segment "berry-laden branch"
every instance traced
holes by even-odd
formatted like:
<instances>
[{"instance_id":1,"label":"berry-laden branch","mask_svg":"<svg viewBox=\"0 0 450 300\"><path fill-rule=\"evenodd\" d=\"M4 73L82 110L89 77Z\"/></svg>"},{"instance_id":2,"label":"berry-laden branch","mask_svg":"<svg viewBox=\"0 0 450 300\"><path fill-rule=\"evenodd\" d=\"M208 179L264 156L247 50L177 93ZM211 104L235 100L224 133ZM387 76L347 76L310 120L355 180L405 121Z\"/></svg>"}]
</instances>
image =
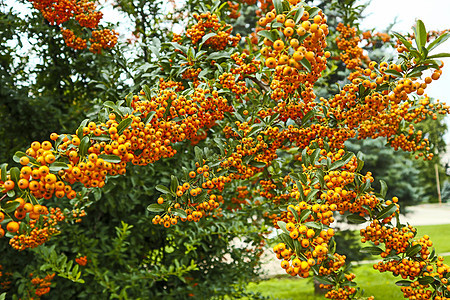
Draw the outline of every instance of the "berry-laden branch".
<instances>
[{"instance_id":1,"label":"berry-laden branch","mask_svg":"<svg viewBox=\"0 0 450 300\"><path fill-rule=\"evenodd\" d=\"M156 186L161 195L148 209L155 214L153 223L169 227L181 221L200 221L204 216L221 217L224 208L234 211L250 206L263 207L267 218L281 231L279 244L273 249L288 275L305 277L315 276L329 292L325 296L332 299L351 299L359 296L354 279L345 266L345 257L334 252L334 213L344 214L350 223L371 222L361 233L362 241L372 244L364 250L381 256L384 260L376 265L376 269L402 276L403 280L399 282L406 297L450 297L447 279L450 269L430 248L432 244L427 236L415 240L415 228L400 224L398 198L386 199L386 184L377 194L370 185L374 180L370 172L360 173L363 163L360 157L346 150L344 142L355 137L360 139L385 137L392 147L418 153L417 157L431 160L430 145L421 132L415 132L414 124L427 118L449 113L449 107L443 103L432 103L423 91L431 81L439 79L443 64L433 59L443 56L428 56L428 51L447 39L447 32L428 44L423 22L416 22L416 46L399 34L395 35L405 47L398 62L374 62L363 58L356 29L340 24L336 44L340 59L352 71L345 86L334 97L316 99L314 87L332 54L326 50L330 41L326 15L320 9L292 1L275 0L273 9L259 20L258 41L247 49L239 47L240 36L233 36L231 26L221 23L215 11L193 14L194 21L183 36L175 36L171 43L162 44L158 55L165 58L159 66L159 85L151 88L145 85L139 93L117 103L105 102L97 120L84 120L74 134L52 134L49 141L35 142L24 152L18 152L14 158L22 168L1 166L1 221L5 220L11 246L19 250L35 247L47 241L58 229L58 223L68 219L56 208L47 209L44 202L52 197L74 199L83 185L85 189L102 188L108 176L124 175L129 164L144 166L179 154L173 146L189 141L196 146L201 140L204 147L194 147L195 161L193 171L185 168L182 176L172 175L170 187ZM433 74L421 81L420 77L431 69ZM293 162L285 161L290 154Z\"/></svg>"},{"instance_id":2,"label":"berry-laden branch","mask_svg":"<svg viewBox=\"0 0 450 300\"><path fill-rule=\"evenodd\" d=\"M67 46L77 50L85 49L89 46L89 52L100 54L103 49L110 49L116 45L118 38L118 33L111 29L99 29L99 23L103 16L102 12L97 10L97 6L94 1L78 0L65 0L61 1L49 0L29 0L35 9L39 10L44 18L48 21L50 25L59 26L64 40ZM69 26L70 21L75 21Z\"/></svg>"}]
</instances>

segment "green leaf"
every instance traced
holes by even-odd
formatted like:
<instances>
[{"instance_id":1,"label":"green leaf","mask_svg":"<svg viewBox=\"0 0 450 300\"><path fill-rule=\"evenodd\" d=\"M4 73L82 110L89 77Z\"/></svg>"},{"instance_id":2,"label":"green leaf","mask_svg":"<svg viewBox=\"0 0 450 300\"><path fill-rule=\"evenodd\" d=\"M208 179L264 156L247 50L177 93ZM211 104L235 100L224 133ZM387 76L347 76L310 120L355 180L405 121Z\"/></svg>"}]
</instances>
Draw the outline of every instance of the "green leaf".
<instances>
[{"instance_id":1,"label":"green leaf","mask_svg":"<svg viewBox=\"0 0 450 300\"><path fill-rule=\"evenodd\" d=\"M173 209L170 211L181 218L187 218L187 214L186 214L185 210L181 209Z\"/></svg>"},{"instance_id":2,"label":"green leaf","mask_svg":"<svg viewBox=\"0 0 450 300\"><path fill-rule=\"evenodd\" d=\"M203 37L200 44L199 43L199 47L198 49L200 50L204 43L210 38L217 35L217 33L213 32L211 32L207 34L203 36Z\"/></svg>"},{"instance_id":3,"label":"green leaf","mask_svg":"<svg viewBox=\"0 0 450 300\"><path fill-rule=\"evenodd\" d=\"M378 255L382 253L384 251L380 248L375 246L371 246L369 247L365 247L360 249L360 252L364 253L368 253L374 255Z\"/></svg>"},{"instance_id":4,"label":"green leaf","mask_svg":"<svg viewBox=\"0 0 450 300\"><path fill-rule=\"evenodd\" d=\"M363 217L357 214L351 214L346 217L347 221L352 224L361 224L367 222L367 220Z\"/></svg>"},{"instance_id":5,"label":"green leaf","mask_svg":"<svg viewBox=\"0 0 450 300\"><path fill-rule=\"evenodd\" d=\"M67 169L69 168L67 164L63 162L53 162L49 167L50 172L56 173L57 172L61 170Z\"/></svg>"},{"instance_id":6,"label":"green leaf","mask_svg":"<svg viewBox=\"0 0 450 300\"><path fill-rule=\"evenodd\" d=\"M320 10L318 7L313 7L308 10L309 13L309 17L310 19L317 15Z\"/></svg>"},{"instance_id":7,"label":"green leaf","mask_svg":"<svg viewBox=\"0 0 450 300\"><path fill-rule=\"evenodd\" d=\"M97 157L102 159L106 162L113 163L120 163L121 161L120 157L116 155L113 155L101 154Z\"/></svg>"},{"instance_id":8,"label":"green leaf","mask_svg":"<svg viewBox=\"0 0 450 300\"><path fill-rule=\"evenodd\" d=\"M181 51L184 54L188 53L187 52L187 47L181 45L175 42L170 42L166 44L169 45L170 45L176 49Z\"/></svg>"},{"instance_id":9,"label":"green leaf","mask_svg":"<svg viewBox=\"0 0 450 300\"><path fill-rule=\"evenodd\" d=\"M322 230L323 228L323 227L322 223L318 222L307 222L302 225L304 225L308 227L317 229Z\"/></svg>"},{"instance_id":10,"label":"green leaf","mask_svg":"<svg viewBox=\"0 0 450 300\"><path fill-rule=\"evenodd\" d=\"M343 163L344 161L344 165L345 165L353 158L354 154L350 152L347 152L342 158Z\"/></svg>"},{"instance_id":11,"label":"green leaf","mask_svg":"<svg viewBox=\"0 0 450 300\"><path fill-rule=\"evenodd\" d=\"M17 201L12 201L10 202L5 204L1 206L2 210L6 212L6 213L10 213L16 210L16 208L21 204Z\"/></svg>"},{"instance_id":12,"label":"green leaf","mask_svg":"<svg viewBox=\"0 0 450 300\"><path fill-rule=\"evenodd\" d=\"M359 157L357 155L357 172L361 171L364 165L364 161ZM357 154L361 153L361 157L362 157L362 153L360 152Z\"/></svg>"},{"instance_id":13,"label":"green leaf","mask_svg":"<svg viewBox=\"0 0 450 300\"><path fill-rule=\"evenodd\" d=\"M381 196L384 198L386 197L387 189L387 185L385 181L384 180L380 180L381 189L380 192Z\"/></svg>"},{"instance_id":14,"label":"green leaf","mask_svg":"<svg viewBox=\"0 0 450 300\"><path fill-rule=\"evenodd\" d=\"M111 109L116 113L122 118L123 118L123 114L119 109L119 108L116 104L111 101L107 101L103 103L104 106Z\"/></svg>"},{"instance_id":15,"label":"green leaf","mask_svg":"<svg viewBox=\"0 0 450 300\"><path fill-rule=\"evenodd\" d=\"M340 160L333 162L331 165L329 170L331 171L339 168L343 166L344 165L344 161Z\"/></svg>"},{"instance_id":16,"label":"green leaf","mask_svg":"<svg viewBox=\"0 0 450 300\"><path fill-rule=\"evenodd\" d=\"M153 212L161 212L165 211L165 209L163 205L157 204L150 204L147 208L148 211Z\"/></svg>"},{"instance_id":17,"label":"green leaf","mask_svg":"<svg viewBox=\"0 0 450 300\"><path fill-rule=\"evenodd\" d=\"M71 274L72 278L75 279L79 270L79 266L77 263L73 268Z\"/></svg>"},{"instance_id":18,"label":"green leaf","mask_svg":"<svg viewBox=\"0 0 450 300\"><path fill-rule=\"evenodd\" d=\"M198 163L203 164L203 153L201 149L197 146L195 146L194 149L195 157Z\"/></svg>"},{"instance_id":19,"label":"green leaf","mask_svg":"<svg viewBox=\"0 0 450 300\"><path fill-rule=\"evenodd\" d=\"M313 153L311 154L310 159L312 165L315 165L317 163L317 159L320 153L320 149L315 149Z\"/></svg>"},{"instance_id":20,"label":"green leaf","mask_svg":"<svg viewBox=\"0 0 450 300\"><path fill-rule=\"evenodd\" d=\"M429 52L436 48L438 46L443 43L448 39L450 38L450 34L449 32L445 32L428 45L427 49Z\"/></svg>"},{"instance_id":21,"label":"green leaf","mask_svg":"<svg viewBox=\"0 0 450 300\"><path fill-rule=\"evenodd\" d=\"M212 14L217 10L218 13L227 3L226 2L222 4L222 6L221 3L221 1L217 1L210 7L209 12ZM219 9L219 6L220 4L221 6Z\"/></svg>"},{"instance_id":22,"label":"green leaf","mask_svg":"<svg viewBox=\"0 0 450 300\"><path fill-rule=\"evenodd\" d=\"M412 45L404 36L397 32L393 32L393 33L402 43L407 49L411 49L412 47Z\"/></svg>"},{"instance_id":23,"label":"green leaf","mask_svg":"<svg viewBox=\"0 0 450 300\"><path fill-rule=\"evenodd\" d=\"M124 130L130 126L133 120L131 119L133 118L126 118L119 123L117 127L117 132L120 136L122 134Z\"/></svg>"},{"instance_id":24,"label":"green leaf","mask_svg":"<svg viewBox=\"0 0 450 300\"><path fill-rule=\"evenodd\" d=\"M16 167L14 167L10 169L10 176L11 180L13 180L16 184L19 181L20 177L20 170Z\"/></svg>"},{"instance_id":25,"label":"green leaf","mask_svg":"<svg viewBox=\"0 0 450 300\"><path fill-rule=\"evenodd\" d=\"M273 0L273 4L275 8L277 16L278 15L283 13L283 8L281 0Z\"/></svg>"},{"instance_id":26,"label":"green leaf","mask_svg":"<svg viewBox=\"0 0 450 300\"><path fill-rule=\"evenodd\" d=\"M156 111L152 111L150 112L149 112L143 121L145 125L149 124L153 118L153 117L156 113Z\"/></svg>"},{"instance_id":27,"label":"green leaf","mask_svg":"<svg viewBox=\"0 0 450 300\"><path fill-rule=\"evenodd\" d=\"M393 203L391 204L380 211L376 217L377 220L383 219L388 217L392 215L397 209L397 207L395 203Z\"/></svg>"},{"instance_id":28,"label":"green leaf","mask_svg":"<svg viewBox=\"0 0 450 300\"><path fill-rule=\"evenodd\" d=\"M8 164L6 163L5 163L1 165L1 181L3 181L3 182L7 181L7 168Z\"/></svg>"},{"instance_id":29,"label":"green leaf","mask_svg":"<svg viewBox=\"0 0 450 300\"><path fill-rule=\"evenodd\" d=\"M311 35L310 31L309 33L308 31L305 35L298 37L299 44L300 43L302 43L305 39Z\"/></svg>"},{"instance_id":30,"label":"green leaf","mask_svg":"<svg viewBox=\"0 0 450 300\"><path fill-rule=\"evenodd\" d=\"M303 58L300 62L300 63L307 71L309 74L312 70L311 63L305 58Z\"/></svg>"},{"instance_id":31,"label":"green leaf","mask_svg":"<svg viewBox=\"0 0 450 300\"><path fill-rule=\"evenodd\" d=\"M88 136L86 136L81 139L79 147L79 155L80 157L84 157L87 153L91 143L90 144L90 140Z\"/></svg>"},{"instance_id":32,"label":"green leaf","mask_svg":"<svg viewBox=\"0 0 450 300\"><path fill-rule=\"evenodd\" d=\"M171 182L170 189L174 195L177 191L177 187L179 186L179 182L177 177L173 175L171 175Z\"/></svg>"},{"instance_id":33,"label":"green leaf","mask_svg":"<svg viewBox=\"0 0 450 300\"><path fill-rule=\"evenodd\" d=\"M306 197L306 200L305 201L309 203L311 199L313 199L315 196L320 190L319 189L315 189L311 191L310 191Z\"/></svg>"},{"instance_id":34,"label":"green leaf","mask_svg":"<svg viewBox=\"0 0 450 300\"><path fill-rule=\"evenodd\" d=\"M87 123L88 123L89 119L84 119L80 124L80 125L77 130L77 135L80 140L82 140L83 136L83 128L86 127Z\"/></svg>"},{"instance_id":35,"label":"green leaf","mask_svg":"<svg viewBox=\"0 0 450 300\"><path fill-rule=\"evenodd\" d=\"M311 210L303 210L300 215L300 222L304 222L311 214Z\"/></svg>"},{"instance_id":36,"label":"green leaf","mask_svg":"<svg viewBox=\"0 0 450 300\"><path fill-rule=\"evenodd\" d=\"M290 237L288 233L281 233L279 236L282 241L286 244L288 249L291 248L289 249L295 250L295 246L292 239Z\"/></svg>"},{"instance_id":37,"label":"green leaf","mask_svg":"<svg viewBox=\"0 0 450 300\"><path fill-rule=\"evenodd\" d=\"M299 20L300 22L302 16L303 16L304 11L304 7L302 6L300 6L297 11L293 19L295 23L299 23Z\"/></svg>"},{"instance_id":38,"label":"green leaf","mask_svg":"<svg viewBox=\"0 0 450 300\"><path fill-rule=\"evenodd\" d=\"M361 192L363 192L367 191L370 187L371 183L369 179L366 179L366 180L363 184L360 189Z\"/></svg>"},{"instance_id":39,"label":"green leaf","mask_svg":"<svg viewBox=\"0 0 450 300\"><path fill-rule=\"evenodd\" d=\"M144 85L143 84L142 89L144 92L144 98L149 101L150 99L151 101L151 91L148 85Z\"/></svg>"},{"instance_id":40,"label":"green leaf","mask_svg":"<svg viewBox=\"0 0 450 300\"><path fill-rule=\"evenodd\" d=\"M228 52L224 51L220 51L218 52L214 52L209 55L206 58L206 60L216 60L216 61L223 58L230 58L230 54Z\"/></svg>"},{"instance_id":41,"label":"green leaf","mask_svg":"<svg viewBox=\"0 0 450 300\"><path fill-rule=\"evenodd\" d=\"M130 107L131 107L131 103L133 99L133 93L131 92L128 94L127 94L126 98L125 96L127 106Z\"/></svg>"},{"instance_id":42,"label":"green leaf","mask_svg":"<svg viewBox=\"0 0 450 300\"><path fill-rule=\"evenodd\" d=\"M111 139L109 135L108 137L105 133L105 135L95 136L91 136L91 140L100 141L100 142L102 141L106 141L104 142L108 141L108 143Z\"/></svg>"},{"instance_id":43,"label":"green leaf","mask_svg":"<svg viewBox=\"0 0 450 300\"><path fill-rule=\"evenodd\" d=\"M297 222L299 221L299 217L298 213L293 207L289 206L288 209L293 215L294 217Z\"/></svg>"},{"instance_id":44,"label":"green leaf","mask_svg":"<svg viewBox=\"0 0 450 300\"><path fill-rule=\"evenodd\" d=\"M446 57L450 57L450 53L438 53L440 54L437 54L429 56L428 55L428 59L441 58Z\"/></svg>"},{"instance_id":45,"label":"green leaf","mask_svg":"<svg viewBox=\"0 0 450 300\"><path fill-rule=\"evenodd\" d=\"M266 165L264 162L259 162L257 161L253 160L249 162L249 165L259 168L263 168L267 166Z\"/></svg>"},{"instance_id":46,"label":"green leaf","mask_svg":"<svg viewBox=\"0 0 450 300\"><path fill-rule=\"evenodd\" d=\"M276 40L280 39L280 32L276 29L272 29L270 32L272 36L273 39Z\"/></svg>"},{"instance_id":47,"label":"green leaf","mask_svg":"<svg viewBox=\"0 0 450 300\"><path fill-rule=\"evenodd\" d=\"M398 78L398 77L402 77L402 74L399 72L395 70L391 69L387 69L384 73L385 73Z\"/></svg>"},{"instance_id":48,"label":"green leaf","mask_svg":"<svg viewBox=\"0 0 450 300\"><path fill-rule=\"evenodd\" d=\"M416 21L416 26L414 27L415 37L416 42L418 50L421 51L423 46L425 46L427 39L427 33L423 22L420 19Z\"/></svg>"},{"instance_id":49,"label":"green leaf","mask_svg":"<svg viewBox=\"0 0 450 300\"><path fill-rule=\"evenodd\" d=\"M172 192L165 186L162 185L158 185L154 188L160 192L164 194L168 194Z\"/></svg>"},{"instance_id":50,"label":"green leaf","mask_svg":"<svg viewBox=\"0 0 450 300\"><path fill-rule=\"evenodd\" d=\"M301 121L302 126L303 125L315 115L315 110L311 110L307 112L303 117Z\"/></svg>"},{"instance_id":51,"label":"green leaf","mask_svg":"<svg viewBox=\"0 0 450 300\"><path fill-rule=\"evenodd\" d=\"M418 278L419 284L422 285L427 285L432 283L436 280L431 276L426 276Z\"/></svg>"},{"instance_id":52,"label":"green leaf","mask_svg":"<svg viewBox=\"0 0 450 300\"><path fill-rule=\"evenodd\" d=\"M422 247L420 244L416 244L416 245L408 247L405 252L405 255L412 258L413 257L418 253L421 251Z\"/></svg>"},{"instance_id":53,"label":"green leaf","mask_svg":"<svg viewBox=\"0 0 450 300\"><path fill-rule=\"evenodd\" d=\"M278 221L277 224L283 232L289 235L289 231L286 228L286 224L287 226L286 222L282 221Z\"/></svg>"},{"instance_id":54,"label":"green leaf","mask_svg":"<svg viewBox=\"0 0 450 300\"><path fill-rule=\"evenodd\" d=\"M394 283L398 286L411 286L412 281L406 280L400 280Z\"/></svg>"}]
</instances>

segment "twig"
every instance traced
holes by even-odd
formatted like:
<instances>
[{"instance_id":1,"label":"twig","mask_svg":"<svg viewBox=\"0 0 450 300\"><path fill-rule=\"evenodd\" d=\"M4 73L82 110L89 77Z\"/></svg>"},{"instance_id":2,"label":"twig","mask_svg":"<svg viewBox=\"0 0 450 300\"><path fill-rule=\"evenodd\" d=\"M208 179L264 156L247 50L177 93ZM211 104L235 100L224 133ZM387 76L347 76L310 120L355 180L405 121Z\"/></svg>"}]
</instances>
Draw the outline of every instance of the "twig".
<instances>
[{"instance_id":1,"label":"twig","mask_svg":"<svg viewBox=\"0 0 450 300\"><path fill-rule=\"evenodd\" d=\"M270 89L269 90L269 86L267 86L267 85L263 83L259 80L254 77L245 77L250 79L254 82L260 87L263 91L268 93Z\"/></svg>"}]
</instances>

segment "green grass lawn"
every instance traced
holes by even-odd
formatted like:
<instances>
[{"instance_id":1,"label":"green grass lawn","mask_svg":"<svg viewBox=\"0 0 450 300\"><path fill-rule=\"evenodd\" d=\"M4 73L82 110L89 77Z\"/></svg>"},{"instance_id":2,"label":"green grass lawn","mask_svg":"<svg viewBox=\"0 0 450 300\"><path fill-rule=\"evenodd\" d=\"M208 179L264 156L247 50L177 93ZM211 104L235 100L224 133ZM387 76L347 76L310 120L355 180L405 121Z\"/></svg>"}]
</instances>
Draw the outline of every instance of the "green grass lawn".
<instances>
[{"instance_id":1,"label":"green grass lawn","mask_svg":"<svg viewBox=\"0 0 450 300\"><path fill-rule=\"evenodd\" d=\"M288 275L248 284L248 290L256 293L259 292L264 296L270 297L270 299L313 300L325 299L324 297L314 295L314 287L311 279L307 279L293 278ZM404 299L399 287L394 283L402 278L395 277L388 273L380 273L372 269L372 264L364 264L364 265L355 266L353 272L357 275L355 280L364 291L366 296L373 295L377 299L392 299L390 300ZM450 224L440 225L417 226L418 230L417 238L426 234L429 235L438 254L450 252L450 239L447 238L450 231ZM445 256L445 263L450 264L450 256Z\"/></svg>"},{"instance_id":2,"label":"green grass lawn","mask_svg":"<svg viewBox=\"0 0 450 300\"><path fill-rule=\"evenodd\" d=\"M430 240L433 240L433 245L436 249L436 253L441 253L450 252L450 240L448 237L450 233L450 224L446 224L444 225L437 225L417 226L418 232L416 236L421 237L426 234L430 236Z\"/></svg>"}]
</instances>

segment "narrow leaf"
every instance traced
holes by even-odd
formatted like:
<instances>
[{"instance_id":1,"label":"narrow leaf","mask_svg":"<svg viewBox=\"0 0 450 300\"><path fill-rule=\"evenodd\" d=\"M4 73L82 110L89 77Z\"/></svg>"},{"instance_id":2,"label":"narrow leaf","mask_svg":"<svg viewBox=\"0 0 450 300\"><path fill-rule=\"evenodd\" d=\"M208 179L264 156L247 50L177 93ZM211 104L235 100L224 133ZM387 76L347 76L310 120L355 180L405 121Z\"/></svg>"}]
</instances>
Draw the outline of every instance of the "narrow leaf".
<instances>
[{"instance_id":1,"label":"narrow leaf","mask_svg":"<svg viewBox=\"0 0 450 300\"><path fill-rule=\"evenodd\" d=\"M117 127L117 132L120 136L122 134L124 130L130 126L133 120L131 119L133 118L126 118L119 123Z\"/></svg>"}]
</instances>

